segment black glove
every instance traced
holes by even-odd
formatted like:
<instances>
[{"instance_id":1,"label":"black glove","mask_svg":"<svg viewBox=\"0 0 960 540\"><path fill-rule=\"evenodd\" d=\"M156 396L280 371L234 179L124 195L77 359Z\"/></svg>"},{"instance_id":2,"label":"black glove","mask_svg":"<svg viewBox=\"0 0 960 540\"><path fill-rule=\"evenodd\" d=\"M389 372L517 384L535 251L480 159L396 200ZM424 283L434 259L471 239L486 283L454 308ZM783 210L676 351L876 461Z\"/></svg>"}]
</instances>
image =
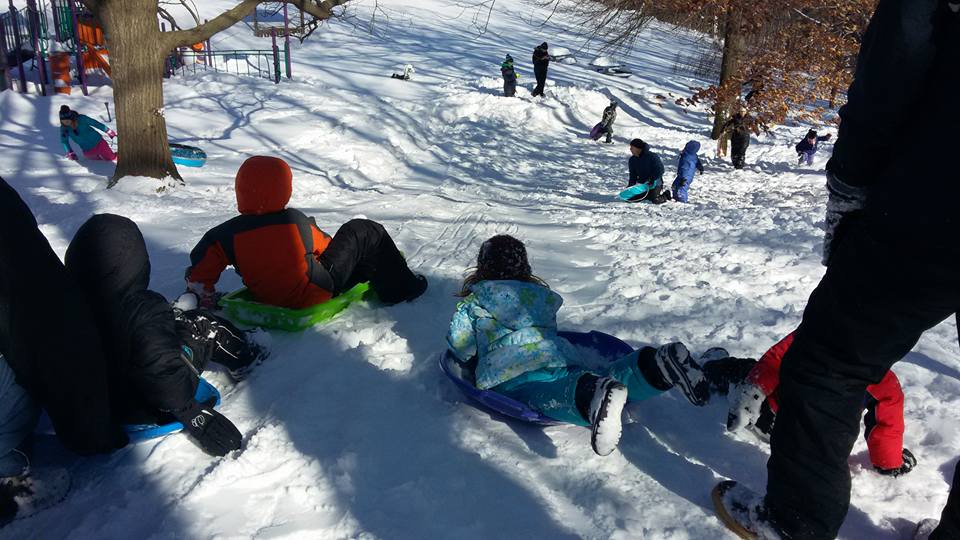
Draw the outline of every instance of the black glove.
<instances>
[{"instance_id":1,"label":"black glove","mask_svg":"<svg viewBox=\"0 0 960 540\"><path fill-rule=\"evenodd\" d=\"M916 459L908 449L904 448L902 451L903 463L899 468L885 469L876 466L875 469L879 474L889 476L897 477L910 472L914 468L917 463Z\"/></svg>"},{"instance_id":2,"label":"black glove","mask_svg":"<svg viewBox=\"0 0 960 540\"><path fill-rule=\"evenodd\" d=\"M866 188L848 185L828 170L827 175L827 187L829 194L826 212L824 242L823 240L822 262L824 266L829 266L834 246L838 244L838 239L850 220L850 216L861 211L864 207L867 197Z\"/></svg>"},{"instance_id":3,"label":"black glove","mask_svg":"<svg viewBox=\"0 0 960 540\"><path fill-rule=\"evenodd\" d=\"M213 403L202 403L192 402L192 404L182 409L170 412L184 425L185 430L191 435L208 454L216 456L223 456L231 451L239 449L241 445L242 435L233 423L213 408Z\"/></svg>"}]
</instances>

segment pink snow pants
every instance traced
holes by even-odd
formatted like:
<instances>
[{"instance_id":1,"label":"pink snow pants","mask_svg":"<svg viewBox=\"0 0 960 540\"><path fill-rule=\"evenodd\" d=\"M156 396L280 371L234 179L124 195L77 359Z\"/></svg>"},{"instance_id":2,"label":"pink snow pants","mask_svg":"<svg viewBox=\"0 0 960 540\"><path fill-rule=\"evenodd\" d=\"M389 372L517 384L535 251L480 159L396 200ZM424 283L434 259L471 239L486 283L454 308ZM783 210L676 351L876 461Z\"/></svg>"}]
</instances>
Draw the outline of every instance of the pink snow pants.
<instances>
[{"instance_id":1,"label":"pink snow pants","mask_svg":"<svg viewBox=\"0 0 960 540\"><path fill-rule=\"evenodd\" d=\"M93 160L98 160L115 161L117 157L105 140L101 139L99 143L91 150L83 152L85 158Z\"/></svg>"}]
</instances>

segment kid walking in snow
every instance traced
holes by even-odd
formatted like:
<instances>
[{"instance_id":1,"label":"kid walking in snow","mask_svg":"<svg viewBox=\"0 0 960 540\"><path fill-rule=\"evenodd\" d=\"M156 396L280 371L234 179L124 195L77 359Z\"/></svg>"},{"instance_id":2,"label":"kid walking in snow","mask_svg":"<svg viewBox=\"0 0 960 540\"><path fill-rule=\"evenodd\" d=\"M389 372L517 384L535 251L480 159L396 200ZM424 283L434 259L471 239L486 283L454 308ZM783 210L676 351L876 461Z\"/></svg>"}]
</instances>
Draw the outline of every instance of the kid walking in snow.
<instances>
[{"instance_id":1,"label":"kid walking in snow","mask_svg":"<svg viewBox=\"0 0 960 540\"><path fill-rule=\"evenodd\" d=\"M104 133L112 139L116 137L117 133L103 124L85 115L80 114L70 109L67 105L63 105L58 113L61 124L60 137L67 159L77 160L77 156L69 144L70 139L81 148L85 159L115 161L117 156L103 138L96 130Z\"/></svg>"},{"instance_id":2,"label":"kid walking in snow","mask_svg":"<svg viewBox=\"0 0 960 540\"><path fill-rule=\"evenodd\" d=\"M523 242L507 235L497 235L484 242L478 254L476 270L465 279L460 295L464 297L452 319L447 338L449 348L461 363L475 363L476 386L481 389L489 389L524 403L543 414L562 422L591 427L591 445L598 455L608 455L616 448L621 434L621 413L626 401L641 401L677 386L692 404L702 407L709 395L709 386L700 368L682 343L671 343L658 348L646 347L633 352L601 371L584 368L574 348L557 334L556 314L564 300L532 273Z\"/></svg>"},{"instance_id":3,"label":"kid walking in snow","mask_svg":"<svg viewBox=\"0 0 960 540\"><path fill-rule=\"evenodd\" d=\"M804 139L797 143L795 148L798 154L798 165L803 165L805 161L808 166L813 164L813 156L818 151L818 142L826 141L832 138L830 134L819 136L815 130L810 129Z\"/></svg>"},{"instance_id":4,"label":"kid walking in snow","mask_svg":"<svg viewBox=\"0 0 960 540\"><path fill-rule=\"evenodd\" d=\"M703 166L697 154L700 149L700 143L695 141L689 141L685 146L680 156L678 166L678 175L672 186L672 196L674 200L685 203L688 202L688 190L694 178L696 170L703 174L704 170Z\"/></svg>"},{"instance_id":5,"label":"kid walking in snow","mask_svg":"<svg viewBox=\"0 0 960 540\"><path fill-rule=\"evenodd\" d=\"M886 373L879 383L867 386L862 407L866 410L863 420L870 461L879 475L898 476L910 472L918 462L909 450L903 447L904 422L903 413L903 395L898 378L892 370ZM748 430L762 440L769 442L778 410L778 394L781 361L793 342L794 334L791 333L771 348L754 364L752 360L739 360L736 369L740 374L731 376L731 382L739 381L737 394L728 414L727 427L729 431ZM708 362L703 366L710 382L720 379L712 374L724 361L720 363ZM727 388L717 388L722 394Z\"/></svg>"},{"instance_id":6,"label":"kid walking in snow","mask_svg":"<svg viewBox=\"0 0 960 540\"><path fill-rule=\"evenodd\" d=\"M618 103L615 101L611 101L609 105L603 110L601 122L596 127L596 131L593 137L594 140L598 140L601 136L606 135L605 143L612 143L613 129L613 124L616 118Z\"/></svg>"}]
</instances>

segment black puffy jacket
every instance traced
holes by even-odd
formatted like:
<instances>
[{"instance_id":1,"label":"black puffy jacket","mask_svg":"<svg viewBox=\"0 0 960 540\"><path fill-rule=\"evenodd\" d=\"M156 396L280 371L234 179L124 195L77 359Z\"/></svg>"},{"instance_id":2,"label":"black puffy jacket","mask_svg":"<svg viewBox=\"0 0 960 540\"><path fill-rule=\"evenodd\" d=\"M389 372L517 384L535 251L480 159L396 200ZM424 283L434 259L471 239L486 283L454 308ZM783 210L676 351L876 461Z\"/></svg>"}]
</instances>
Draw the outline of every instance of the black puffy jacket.
<instances>
[{"instance_id":1,"label":"black puffy jacket","mask_svg":"<svg viewBox=\"0 0 960 540\"><path fill-rule=\"evenodd\" d=\"M77 232L66 253L66 268L84 291L93 308L96 320L107 354L114 405L128 421L143 421L141 415L180 409L191 403L199 378L184 359L184 340L178 332L173 310L164 297L147 289L150 277L150 263L143 237L135 223L124 217L108 214L91 217Z\"/></svg>"},{"instance_id":2,"label":"black puffy jacket","mask_svg":"<svg viewBox=\"0 0 960 540\"><path fill-rule=\"evenodd\" d=\"M960 230L960 215L956 210L960 194L960 171L936 157L949 141L955 140L960 124L960 13L954 12L945 0L882 0L864 36L854 78L848 92L848 103L841 108L837 141L827 168L847 184L868 188L866 215L876 237L911 243L919 241L932 243L957 253Z\"/></svg>"}]
</instances>

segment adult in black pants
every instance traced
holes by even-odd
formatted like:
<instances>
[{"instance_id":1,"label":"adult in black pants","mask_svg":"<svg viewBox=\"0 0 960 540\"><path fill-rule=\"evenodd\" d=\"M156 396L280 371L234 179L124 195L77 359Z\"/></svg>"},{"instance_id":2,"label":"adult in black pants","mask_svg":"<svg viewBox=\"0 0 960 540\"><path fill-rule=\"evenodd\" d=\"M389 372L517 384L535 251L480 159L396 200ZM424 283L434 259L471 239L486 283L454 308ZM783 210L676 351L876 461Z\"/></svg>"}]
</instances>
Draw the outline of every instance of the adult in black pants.
<instances>
[{"instance_id":1,"label":"adult in black pants","mask_svg":"<svg viewBox=\"0 0 960 540\"><path fill-rule=\"evenodd\" d=\"M533 52L532 59L536 81L537 83L531 95L535 97L543 95L550 58L548 51L548 42L544 42L536 47Z\"/></svg>"},{"instance_id":2,"label":"adult in black pants","mask_svg":"<svg viewBox=\"0 0 960 540\"><path fill-rule=\"evenodd\" d=\"M960 172L940 170L928 150L960 132L960 107L956 106L960 76L960 4L941 0L881 0L863 41L847 104L842 109L838 140L827 168L829 197L824 248L825 275L810 298L794 342L782 363L779 412L773 432L767 491L759 519L750 523L754 531L770 525L786 539L834 539L848 510L851 485L847 460L858 433L862 397L867 385L878 382L892 365L910 351L923 332L954 314L960 306L960 215L956 212L960 190ZM955 473L951 494L932 539L960 538L960 475ZM903 197L905 185L922 183L927 197ZM903 132L912 134L909 140L897 139Z\"/></svg>"},{"instance_id":3,"label":"adult in black pants","mask_svg":"<svg viewBox=\"0 0 960 540\"><path fill-rule=\"evenodd\" d=\"M745 165L745 155L750 143L750 132L744 111L741 110L735 113L724 125L722 131L725 132L730 131L731 153L731 161L735 169L742 169Z\"/></svg>"}]
</instances>

